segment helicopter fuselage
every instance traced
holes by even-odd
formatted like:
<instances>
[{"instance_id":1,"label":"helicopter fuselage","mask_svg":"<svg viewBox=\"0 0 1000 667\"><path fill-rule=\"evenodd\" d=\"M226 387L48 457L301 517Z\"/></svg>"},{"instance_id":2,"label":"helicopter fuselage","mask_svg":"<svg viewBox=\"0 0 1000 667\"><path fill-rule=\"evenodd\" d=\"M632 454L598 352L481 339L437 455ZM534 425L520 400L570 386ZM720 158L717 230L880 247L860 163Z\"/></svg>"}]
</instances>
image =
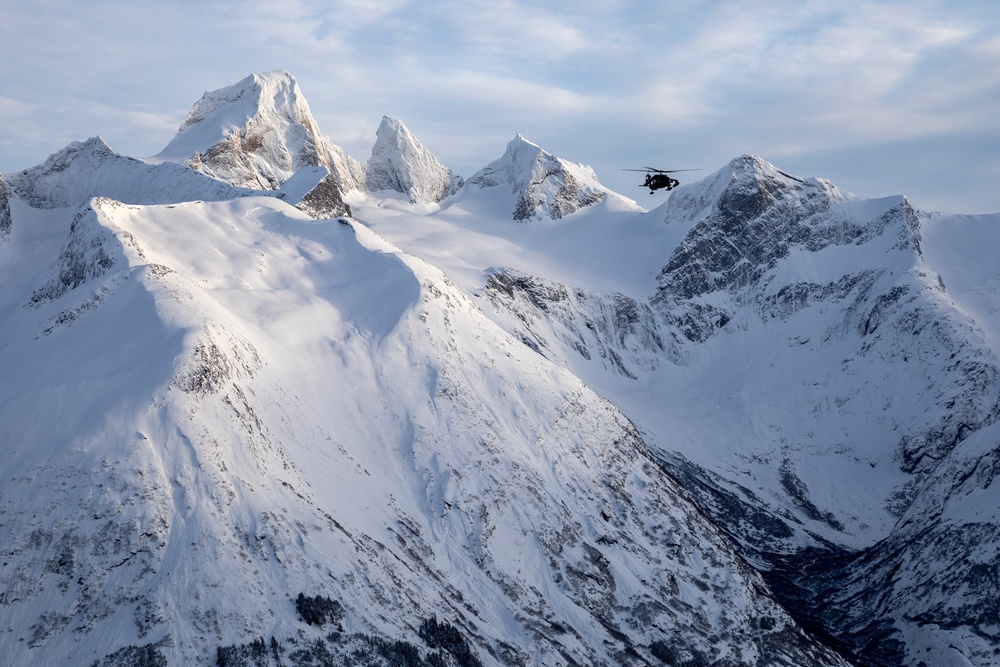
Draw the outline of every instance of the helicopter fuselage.
<instances>
[{"instance_id":1,"label":"helicopter fuselage","mask_svg":"<svg viewBox=\"0 0 1000 667\"><path fill-rule=\"evenodd\" d=\"M643 185L650 188L650 194L654 194L655 190L662 189L671 190L679 184L679 181L664 174L655 173L653 174L647 174Z\"/></svg>"}]
</instances>

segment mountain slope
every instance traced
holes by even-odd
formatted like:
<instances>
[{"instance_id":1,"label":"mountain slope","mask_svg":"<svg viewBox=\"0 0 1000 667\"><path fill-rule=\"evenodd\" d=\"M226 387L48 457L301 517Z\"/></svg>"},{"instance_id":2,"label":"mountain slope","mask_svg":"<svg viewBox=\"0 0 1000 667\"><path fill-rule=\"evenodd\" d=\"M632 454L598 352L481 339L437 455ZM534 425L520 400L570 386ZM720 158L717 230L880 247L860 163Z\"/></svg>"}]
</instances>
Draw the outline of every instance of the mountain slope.
<instances>
[{"instance_id":1,"label":"mountain slope","mask_svg":"<svg viewBox=\"0 0 1000 667\"><path fill-rule=\"evenodd\" d=\"M171 664L254 664L280 657L288 665L374 650L373 665L395 650L426 660L447 635L445 664L642 664L661 656L744 664L844 664L800 631L766 593L766 588L658 465L628 421L574 378L504 333L437 270L396 250L364 227L310 220L277 199L256 197L216 203L133 207L102 198L77 211L38 212L15 200L13 239L22 252L4 266L0 359L20 383L3 387L0 408L4 462L0 504L5 535L0 603L6 619L0 650L14 662L133 664L164 658ZM299 592L329 612L329 625L297 605Z\"/></svg>"},{"instance_id":2,"label":"mountain slope","mask_svg":"<svg viewBox=\"0 0 1000 667\"><path fill-rule=\"evenodd\" d=\"M12 226L12 219L10 209L10 203L11 191L9 186L4 179L2 174L0 174L0 240L9 236Z\"/></svg>"},{"instance_id":3,"label":"mountain slope","mask_svg":"<svg viewBox=\"0 0 1000 667\"><path fill-rule=\"evenodd\" d=\"M989 493L990 437L998 410L997 306L988 287L996 264L982 253L994 235L996 215L965 219L919 214L901 197L862 201L821 179L794 178L760 159L744 155L704 180L680 187L664 207L639 217L621 212L578 213L571 234L577 269L559 259L558 235L569 244L569 231L560 227L550 238L505 230L501 215L488 224L441 211L432 224L356 206L358 215L412 252L427 256L480 292L496 320L538 353L570 369L624 412L704 510L761 570L799 621L863 665L944 664L962 654L974 662L990 659L993 582L986 576L996 542L994 520L975 513L941 518L943 507L972 507ZM633 280L602 290L591 274L590 263L601 262L609 279L629 273ZM496 238L491 255L479 251L479 239ZM425 240L410 230L420 223L432 234ZM949 578L932 578L948 562ZM438 248L444 237L454 258ZM932 639L922 627L938 623ZM956 591L968 602L955 606ZM471 201L451 205L471 210Z\"/></svg>"}]
</instances>

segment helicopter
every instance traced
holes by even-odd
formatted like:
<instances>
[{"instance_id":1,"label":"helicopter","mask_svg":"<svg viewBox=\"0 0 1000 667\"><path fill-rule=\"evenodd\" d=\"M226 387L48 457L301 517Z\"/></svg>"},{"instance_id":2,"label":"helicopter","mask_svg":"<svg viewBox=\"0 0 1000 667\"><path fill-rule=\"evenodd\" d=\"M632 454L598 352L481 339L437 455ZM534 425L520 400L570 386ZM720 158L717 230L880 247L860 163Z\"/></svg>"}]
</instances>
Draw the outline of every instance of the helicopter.
<instances>
[{"instance_id":1,"label":"helicopter","mask_svg":"<svg viewBox=\"0 0 1000 667\"><path fill-rule=\"evenodd\" d=\"M664 170L652 168L645 168L641 169L622 169L625 171L637 171L646 172L646 177L643 186L650 188L650 194L653 194L656 189L665 189L669 191L680 184L678 180L667 175L668 174L683 171L693 171L699 169L690 169Z\"/></svg>"}]
</instances>

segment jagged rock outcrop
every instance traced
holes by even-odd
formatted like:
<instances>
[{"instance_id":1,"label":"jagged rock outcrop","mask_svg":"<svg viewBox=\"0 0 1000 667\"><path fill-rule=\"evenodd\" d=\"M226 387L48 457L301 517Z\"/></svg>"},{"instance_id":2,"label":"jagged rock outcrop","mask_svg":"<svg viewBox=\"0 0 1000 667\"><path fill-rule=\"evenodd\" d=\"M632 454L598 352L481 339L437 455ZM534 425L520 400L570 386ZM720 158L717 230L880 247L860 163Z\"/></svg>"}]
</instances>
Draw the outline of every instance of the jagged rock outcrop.
<instances>
[{"instance_id":1,"label":"jagged rock outcrop","mask_svg":"<svg viewBox=\"0 0 1000 667\"><path fill-rule=\"evenodd\" d=\"M564 358L569 349L587 360L597 360L612 372L633 379L656 368L669 355L667 344L662 337L663 327L648 303L620 293L603 294L554 282L511 269L491 273L482 292L498 313L514 315L509 325L524 343L544 356L554 359Z\"/></svg>"},{"instance_id":2,"label":"jagged rock outcrop","mask_svg":"<svg viewBox=\"0 0 1000 667\"><path fill-rule=\"evenodd\" d=\"M519 222L544 218L557 220L578 210L602 200L608 195L608 190L599 183L593 169L587 166L567 161L550 154L518 134L508 145L504 155L491 163L471 177L467 183L482 188L505 186L510 188L515 197L513 219Z\"/></svg>"},{"instance_id":3,"label":"jagged rock outcrop","mask_svg":"<svg viewBox=\"0 0 1000 667\"><path fill-rule=\"evenodd\" d=\"M388 190L406 194L412 203L436 203L453 194L463 185L463 180L441 164L433 154L425 148L399 120L383 117L377 133L371 156L365 163L366 187L369 192Z\"/></svg>"},{"instance_id":4,"label":"jagged rock outcrop","mask_svg":"<svg viewBox=\"0 0 1000 667\"><path fill-rule=\"evenodd\" d=\"M277 188L302 167L326 167L341 193L364 189L364 167L321 134L295 78L284 70L249 76L236 84L205 94L194 106L167 147L151 160L179 162L212 177L240 187L268 190Z\"/></svg>"},{"instance_id":5,"label":"jagged rock outcrop","mask_svg":"<svg viewBox=\"0 0 1000 667\"><path fill-rule=\"evenodd\" d=\"M658 276L660 285L654 300L690 341L703 342L728 322L734 313L711 295L720 292L739 303L759 298L775 280L766 275L795 248L814 253L832 244L861 244L884 232L886 226L903 216L909 236L898 240L920 250L912 209L903 200L873 221L833 205L853 198L823 180L804 181L780 171L757 157L743 155L706 180L681 189L670 199L666 214L668 223L692 227ZM775 309L787 308L788 302L807 298L801 292L805 287L780 285L781 290L763 297ZM847 293L862 277L825 288L830 293Z\"/></svg>"},{"instance_id":6,"label":"jagged rock outcrop","mask_svg":"<svg viewBox=\"0 0 1000 667\"><path fill-rule=\"evenodd\" d=\"M0 240L10 235L13 223L10 205L10 201L11 191L2 174L0 174Z\"/></svg>"},{"instance_id":7,"label":"jagged rock outcrop","mask_svg":"<svg viewBox=\"0 0 1000 667\"><path fill-rule=\"evenodd\" d=\"M30 303L34 305L57 299L86 282L104 275L116 267L120 268L125 260L121 252L123 240L127 242L133 240L130 234L107 223L101 224L99 217L105 217L102 209L120 207L124 205L110 200L95 199L92 204L84 206L74 217L66 240L45 284L32 293ZM141 257L141 249L137 251Z\"/></svg>"}]
</instances>

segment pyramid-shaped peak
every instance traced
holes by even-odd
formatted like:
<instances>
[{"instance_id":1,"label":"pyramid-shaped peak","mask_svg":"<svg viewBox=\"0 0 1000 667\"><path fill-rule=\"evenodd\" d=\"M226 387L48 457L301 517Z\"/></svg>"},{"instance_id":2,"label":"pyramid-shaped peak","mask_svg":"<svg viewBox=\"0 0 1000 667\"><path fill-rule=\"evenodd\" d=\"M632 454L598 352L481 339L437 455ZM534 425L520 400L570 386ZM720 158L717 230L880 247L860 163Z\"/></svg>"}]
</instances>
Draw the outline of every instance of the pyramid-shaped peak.
<instances>
[{"instance_id":1,"label":"pyramid-shaped peak","mask_svg":"<svg viewBox=\"0 0 1000 667\"><path fill-rule=\"evenodd\" d=\"M515 220L524 221L535 218L558 219L603 199L609 192L599 181L592 167L561 159L543 149L518 133L507 145L504 155L491 163L470 178L469 182L482 188L509 185L517 198L513 215Z\"/></svg>"},{"instance_id":2,"label":"pyramid-shaped peak","mask_svg":"<svg viewBox=\"0 0 1000 667\"><path fill-rule=\"evenodd\" d=\"M426 150L423 146L414 136L401 120L387 116L383 116L376 134L376 141L372 151L373 155L392 148L407 150Z\"/></svg>"},{"instance_id":3,"label":"pyramid-shaped peak","mask_svg":"<svg viewBox=\"0 0 1000 667\"><path fill-rule=\"evenodd\" d=\"M779 169L774 165L761 157L755 155L745 154L732 160L721 170L756 178L775 178L787 181L803 182L803 179L791 175Z\"/></svg>"},{"instance_id":4,"label":"pyramid-shaped peak","mask_svg":"<svg viewBox=\"0 0 1000 667\"><path fill-rule=\"evenodd\" d=\"M463 184L462 179L447 168L426 148L419 142L400 120L383 115L370 158L365 162L366 185L367 191L374 192L389 190L406 194L412 202L435 203L456 192Z\"/></svg>"},{"instance_id":5,"label":"pyramid-shaped peak","mask_svg":"<svg viewBox=\"0 0 1000 667\"><path fill-rule=\"evenodd\" d=\"M19 184L24 181L40 175L55 175L60 177L71 174L75 177L82 173L94 170L100 165L112 158L129 159L117 154L101 136L95 136L83 141L74 141L48 156L43 163L11 175L13 182Z\"/></svg>"},{"instance_id":6,"label":"pyramid-shaped peak","mask_svg":"<svg viewBox=\"0 0 1000 667\"><path fill-rule=\"evenodd\" d=\"M303 125L308 132L316 135L316 128L311 112L294 76L283 69L261 74L252 74L233 85L207 92L195 103L180 127L171 145L176 145L183 136L193 133L184 143L186 149L189 145L208 148L224 137L254 121L273 124L275 120Z\"/></svg>"},{"instance_id":7,"label":"pyramid-shaped peak","mask_svg":"<svg viewBox=\"0 0 1000 667\"><path fill-rule=\"evenodd\" d=\"M744 221L757 217L770 207L781 201L786 208L795 209L807 205L811 208L821 202L825 207L837 201L856 199L854 195L841 189L824 179L798 177L782 170L761 157L747 154L734 158L716 172L698 181L683 185L674 192L666 206L666 221L694 223L715 212L727 218Z\"/></svg>"},{"instance_id":8,"label":"pyramid-shaped peak","mask_svg":"<svg viewBox=\"0 0 1000 667\"><path fill-rule=\"evenodd\" d=\"M535 160L541 159L550 160L558 160L555 156L529 140L518 132L513 139L507 145L505 155L513 157L518 156Z\"/></svg>"},{"instance_id":9,"label":"pyramid-shaped peak","mask_svg":"<svg viewBox=\"0 0 1000 667\"><path fill-rule=\"evenodd\" d=\"M171 142L161 153L149 160L155 162L178 162L220 180L242 187L261 189L276 189L302 167L326 167L340 190L345 191L361 189L364 177L363 166L321 134L294 76L283 69L259 74L252 74L233 85L205 93L194 105Z\"/></svg>"},{"instance_id":10,"label":"pyramid-shaped peak","mask_svg":"<svg viewBox=\"0 0 1000 667\"><path fill-rule=\"evenodd\" d=\"M54 153L47 158L44 165L55 166L88 156L103 158L115 153L107 142L99 134L84 141L72 142L62 149Z\"/></svg>"}]
</instances>

